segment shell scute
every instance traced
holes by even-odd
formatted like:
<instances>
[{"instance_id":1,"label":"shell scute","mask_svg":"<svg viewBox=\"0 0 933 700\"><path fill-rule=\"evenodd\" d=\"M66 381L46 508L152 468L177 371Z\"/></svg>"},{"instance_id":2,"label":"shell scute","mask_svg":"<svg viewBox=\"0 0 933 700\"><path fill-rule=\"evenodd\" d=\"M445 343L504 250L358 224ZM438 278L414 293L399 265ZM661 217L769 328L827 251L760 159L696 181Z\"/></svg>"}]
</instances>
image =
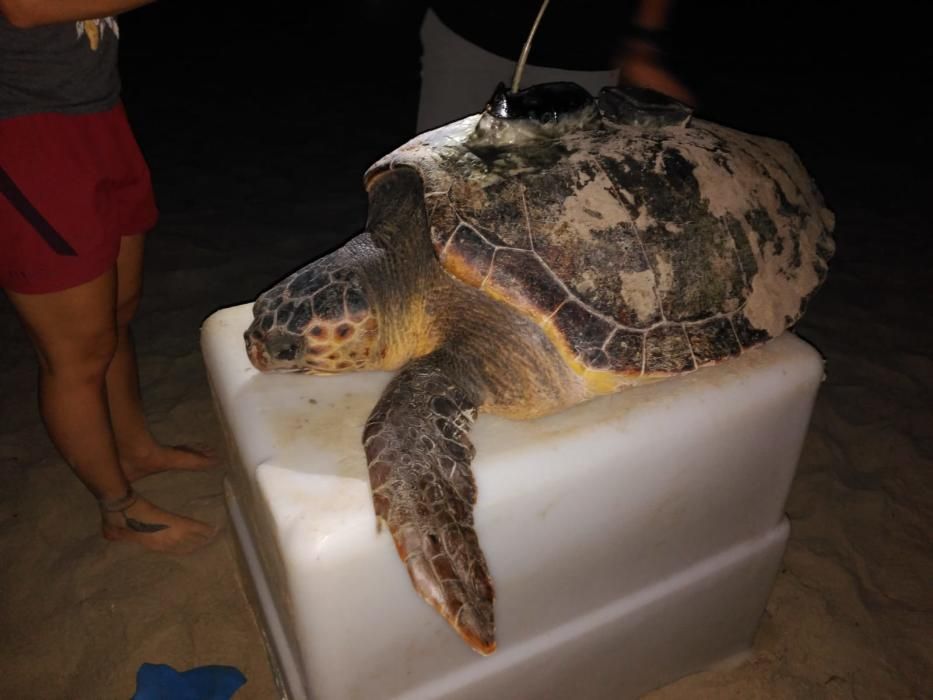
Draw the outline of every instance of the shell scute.
<instances>
[{"instance_id":1,"label":"shell scute","mask_svg":"<svg viewBox=\"0 0 933 700\"><path fill-rule=\"evenodd\" d=\"M696 324L687 325L685 328L695 361L698 366L702 366L726 357L738 355L741 351L741 347L728 317L718 317Z\"/></svg>"},{"instance_id":2,"label":"shell scute","mask_svg":"<svg viewBox=\"0 0 933 700\"><path fill-rule=\"evenodd\" d=\"M454 181L449 195L455 206L458 218L483 234L496 245L530 249L530 242L522 190L520 181L502 180L486 184L474 180Z\"/></svg>"},{"instance_id":3,"label":"shell scute","mask_svg":"<svg viewBox=\"0 0 933 700\"><path fill-rule=\"evenodd\" d=\"M625 373L639 377L643 374L646 332L632 331L620 329L615 332L606 344L606 352L611 361L611 369L619 373Z\"/></svg>"},{"instance_id":4,"label":"shell scute","mask_svg":"<svg viewBox=\"0 0 933 700\"><path fill-rule=\"evenodd\" d=\"M553 172L523 177L526 191L534 193L534 206L529 208L529 219L535 251L546 265L577 299L582 300L600 314L617 320L623 325L645 328L661 319L661 312L654 286L654 279L634 225L634 213L620 201L609 179L593 158L580 158Z\"/></svg>"},{"instance_id":5,"label":"shell scute","mask_svg":"<svg viewBox=\"0 0 933 700\"><path fill-rule=\"evenodd\" d=\"M645 345L645 374L649 376L679 373L691 370L696 368L691 349L686 333L682 325L678 324L664 324L653 329L646 334Z\"/></svg>"},{"instance_id":6,"label":"shell scute","mask_svg":"<svg viewBox=\"0 0 933 700\"><path fill-rule=\"evenodd\" d=\"M616 187L630 195L638 215L636 226L645 255L654 273L663 318L673 321L695 321L708 317L712 311L732 311L740 305L745 284L744 275L729 233L723 230L717 218L711 213L694 174L696 166L683 155L658 144L640 160L632 156L602 158L601 163Z\"/></svg>"},{"instance_id":7,"label":"shell scute","mask_svg":"<svg viewBox=\"0 0 933 700\"><path fill-rule=\"evenodd\" d=\"M480 235L470 226L463 223L456 227L453 235L440 253L440 261L449 272L466 283L474 287L480 287L489 274L495 254L495 248L490 242Z\"/></svg>"},{"instance_id":8,"label":"shell scute","mask_svg":"<svg viewBox=\"0 0 933 700\"><path fill-rule=\"evenodd\" d=\"M576 358L586 364L586 359L597 357L611 334L615 330L614 325L607 321L594 315L592 311L577 301L567 301L549 320L558 334L558 338L569 346L571 352L575 352Z\"/></svg>"},{"instance_id":9,"label":"shell scute","mask_svg":"<svg viewBox=\"0 0 933 700\"><path fill-rule=\"evenodd\" d=\"M731 318L736 336L740 344L744 348L749 348L767 340L769 336L767 332L759 328L755 327L743 313L738 313Z\"/></svg>"},{"instance_id":10,"label":"shell scute","mask_svg":"<svg viewBox=\"0 0 933 700\"><path fill-rule=\"evenodd\" d=\"M541 321L552 315L567 298L567 293L537 256L532 252L500 247L496 252L490 273L483 287L500 298L504 297L520 304Z\"/></svg>"}]
</instances>

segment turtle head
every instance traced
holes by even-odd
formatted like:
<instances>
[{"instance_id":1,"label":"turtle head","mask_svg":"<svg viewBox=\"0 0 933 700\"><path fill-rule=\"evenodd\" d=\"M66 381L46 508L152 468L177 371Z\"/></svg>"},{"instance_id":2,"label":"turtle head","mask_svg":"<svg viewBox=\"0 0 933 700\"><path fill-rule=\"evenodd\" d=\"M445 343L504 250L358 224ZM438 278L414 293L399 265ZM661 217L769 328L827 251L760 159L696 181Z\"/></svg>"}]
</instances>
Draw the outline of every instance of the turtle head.
<instances>
[{"instance_id":1,"label":"turtle head","mask_svg":"<svg viewBox=\"0 0 933 700\"><path fill-rule=\"evenodd\" d=\"M365 292L365 256L360 255L362 247L352 241L341 249L304 267L259 296L253 307L254 319L244 335L249 359L258 370L269 372L306 372L314 374L328 374L377 368L378 361L379 323Z\"/></svg>"}]
</instances>

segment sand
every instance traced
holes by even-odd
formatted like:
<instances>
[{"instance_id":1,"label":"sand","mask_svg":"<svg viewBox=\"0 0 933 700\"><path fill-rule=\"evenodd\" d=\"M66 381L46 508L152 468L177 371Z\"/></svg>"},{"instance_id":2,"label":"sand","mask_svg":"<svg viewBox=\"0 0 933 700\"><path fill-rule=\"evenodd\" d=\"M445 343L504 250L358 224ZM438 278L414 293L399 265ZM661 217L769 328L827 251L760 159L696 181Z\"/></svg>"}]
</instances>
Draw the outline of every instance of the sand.
<instances>
[{"instance_id":1,"label":"sand","mask_svg":"<svg viewBox=\"0 0 933 700\"><path fill-rule=\"evenodd\" d=\"M912 149L926 143L920 130L898 130L898 148L892 148L889 131L850 125L841 133L805 108L822 83L813 79L782 109L797 118L782 122L765 107L731 111L733 122L753 121L766 132L791 137L837 213L839 250L826 283L798 331L827 358L827 372L787 506L792 528L787 552L748 660L737 668L701 673L649 694L651 700L706 698L933 698L933 478L933 332L928 247L930 174L913 168ZM403 138L407 123L398 86L270 79L246 89L221 51L196 62L161 65L141 54L126 62L124 98L153 174L163 216L147 245L145 296L135 324L146 413L155 434L166 443L204 442L224 450L198 346L199 324L214 310L244 302L293 269L357 232L366 214L360 179L363 168ZM277 697L258 628L238 582L229 528L197 557L164 556L102 541L95 505L47 440L36 410L34 357L5 298L0 307L0 697L15 699L127 698L134 692L136 671L142 662L166 663L181 669L207 664L237 665L249 679L237 700ZM139 491L160 505L216 523L225 523L220 469L209 473L156 475L139 483ZM712 106L737 83L724 73L705 92ZM297 52L287 58L297 71L304 65ZM361 115L358 89L366 90Z\"/></svg>"}]
</instances>

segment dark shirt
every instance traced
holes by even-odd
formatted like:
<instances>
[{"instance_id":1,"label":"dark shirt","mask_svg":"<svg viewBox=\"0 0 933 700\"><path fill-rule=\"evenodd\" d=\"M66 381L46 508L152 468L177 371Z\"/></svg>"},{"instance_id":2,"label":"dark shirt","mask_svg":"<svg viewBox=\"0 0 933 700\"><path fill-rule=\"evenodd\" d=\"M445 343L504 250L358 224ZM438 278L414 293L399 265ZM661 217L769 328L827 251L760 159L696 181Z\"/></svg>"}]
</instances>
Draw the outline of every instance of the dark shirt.
<instances>
[{"instance_id":1,"label":"dark shirt","mask_svg":"<svg viewBox=\"0 0 933 700\"><path fill-rule=\"evenodd\" d=\"M121 90L118 69L118 30L115 18L62 23L26 29L14 27L0 15L0 119L43 112L88 113L106 110L117 102Z\"/></svg>"}]
</instances>

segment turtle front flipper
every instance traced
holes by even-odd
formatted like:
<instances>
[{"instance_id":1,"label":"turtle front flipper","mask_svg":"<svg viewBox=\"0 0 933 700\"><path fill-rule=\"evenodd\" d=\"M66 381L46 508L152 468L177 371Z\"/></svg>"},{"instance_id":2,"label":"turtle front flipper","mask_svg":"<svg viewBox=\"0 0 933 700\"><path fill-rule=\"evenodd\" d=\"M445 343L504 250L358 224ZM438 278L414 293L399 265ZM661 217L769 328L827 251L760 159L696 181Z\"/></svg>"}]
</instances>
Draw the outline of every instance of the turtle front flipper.
<instances>
[{"instance_id":1,"label":"turtle front flipper","mask_svg":"<svg viewBox=\"0 0 933 700\"><path fill-rule=\"evenodd\" d=\"M478 653L488 654L495 650L494 589L473 525L473 511L477 491L470 466L475 451L467 435L476 415L478 400L452 381L437 353L410 363L388 386L367 422L363 437L377 519L388 526L401 559L405 562L414 587L423 598L435 608Z\"/></svg>"}]
</instances>

